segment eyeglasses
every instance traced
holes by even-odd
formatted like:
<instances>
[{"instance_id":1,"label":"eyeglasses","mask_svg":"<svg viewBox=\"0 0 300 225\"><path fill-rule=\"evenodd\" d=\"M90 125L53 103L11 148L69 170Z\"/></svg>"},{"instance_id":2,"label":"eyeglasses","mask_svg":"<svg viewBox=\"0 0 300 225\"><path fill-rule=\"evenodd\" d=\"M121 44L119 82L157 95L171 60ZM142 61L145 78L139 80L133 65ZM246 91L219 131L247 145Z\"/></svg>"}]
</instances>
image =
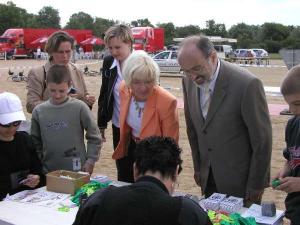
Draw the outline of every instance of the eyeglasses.
<instances>
[{"instance_id":1,"label":"eyeglasses","mask_svg":"<svg viewBox=\"0 0 300 225\"><path fill-rule=\"evenodd\" d=\"M150 82L150 80L148 81L132 80L131 83L133 85L138 86L142 85L149 86L154 84L154 81L151 80Z\"/></svg>"},{"instance_id":2,"label":"eyeglasses","mask_svg":"<svg viewBox=\"0 0 300 225\"><path fill-rule=\"evenodd\" d=\"M203 72L205 68L201 65L199 65L201 64L197 65L192 68L188 70L182 70L183 74L183 76L188 77L192 76L193 74L197 74L197 75L202 73Z\"/></svg>"},{"instance_id":3,"label":"eyeglasses","mask_svg":"<svg viewBox=\"0 0 300 225\"><path fill-rule=\"evenodd\" d=\"M5 128L9 128L13 126L16 127L20 125L22 121L14 121L14 122L7 124L1 124L0 122L0 126Z\"/></svg>"}]
</instances>

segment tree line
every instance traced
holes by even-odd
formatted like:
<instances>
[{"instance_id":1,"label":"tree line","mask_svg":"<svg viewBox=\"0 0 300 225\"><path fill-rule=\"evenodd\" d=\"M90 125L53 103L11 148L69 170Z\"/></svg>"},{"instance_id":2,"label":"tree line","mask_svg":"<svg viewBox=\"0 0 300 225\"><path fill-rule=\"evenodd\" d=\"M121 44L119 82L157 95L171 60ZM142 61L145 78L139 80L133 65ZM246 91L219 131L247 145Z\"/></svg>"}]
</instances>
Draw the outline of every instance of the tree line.
<instances>
[{"instance_id":1,"label":"tree line","mask_svg":"<svg viewBox=\"0 0 300 225\"><path fill-rule=\"evenodd\" d=\"M169 45L173 43L173 38L179 37L183 38L192 35L202 33L209 36L217 36L235 38L237 39L237 43L232 47L237 48L263 48L270 52L277 52L282 48L291 48L300 49L300 26L287 26L277 23L265 23L261 25L248 25L244 23L239 23L232 26L227 30L225 24L221 23L216 23L213 19L206 21L206 25L205 28L201 28L197 25L192 25L177 27L172 22L164 23L160 23L153 25L147 18L131 21L129 24L123 21L106 19L99 17L94 17L84 12L75 13L71 15L65 27L61 27L60 22L59 10L49 6L45 6L36 14L27 13L26 9L18 7L11 1L6 4L0 4L0 33L2 34L6 29L22 27L25 28L53 28L76 29L91 29L94 35L102 38L106 30L112 25L122 23L132 26L142 26L161 27L165 29L165 46Z\"/></svg>"}]
</instances>

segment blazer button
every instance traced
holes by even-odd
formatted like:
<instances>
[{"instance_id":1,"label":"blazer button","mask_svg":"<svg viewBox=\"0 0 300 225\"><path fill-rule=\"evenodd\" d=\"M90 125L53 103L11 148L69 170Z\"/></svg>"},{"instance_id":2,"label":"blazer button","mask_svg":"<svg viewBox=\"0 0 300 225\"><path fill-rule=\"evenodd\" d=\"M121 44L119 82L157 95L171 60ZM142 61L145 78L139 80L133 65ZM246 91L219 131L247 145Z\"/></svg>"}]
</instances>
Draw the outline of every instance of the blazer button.
<instances>
[{"instance_id":1,"label":"blazer button","mask_svg":"<svg viewBox=\"0 0 300 225\"><path fill-rule=\"evenodd\" d=\"M204 132L202 133L207 134L207 131L205 130L202 131Z\"/></svg>"},{"instance_id":2,"label":"blazer button","mask_svg":"<svg viewBox=\"0 0 300 225\"><path fill-rule=\"evenodd\" d=\"M208 151L211 152L213 150L210 148L208 148Z\"/></svg>"}]
</instances>

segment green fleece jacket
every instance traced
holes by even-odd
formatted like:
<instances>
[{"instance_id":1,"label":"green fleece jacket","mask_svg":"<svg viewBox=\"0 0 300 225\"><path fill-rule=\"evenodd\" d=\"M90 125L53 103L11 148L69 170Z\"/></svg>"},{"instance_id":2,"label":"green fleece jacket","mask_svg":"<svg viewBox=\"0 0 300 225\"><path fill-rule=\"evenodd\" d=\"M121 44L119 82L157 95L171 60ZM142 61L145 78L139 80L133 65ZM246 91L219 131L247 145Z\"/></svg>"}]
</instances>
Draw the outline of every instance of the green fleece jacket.
<instances>
[{"instance_id":1,"label":"green fleece jacket","mask_svg":"<svg viewBox=\"0 0 300 225\"><path fill-rule=\"evenodd\" d=\"M31 134L39 157L43 164L43 171L46 173L56 170L65 169L63 170L80 171L87 159L94 162L98 160L102 142L99 130L88 106L82 101L72 98L68 98L67 101L59 105L54 105L49 100L35 107L32 115ZM87 141L87 147L85 144L84 133L86 131L85 137Z\"/></svg>"}]
</instances>

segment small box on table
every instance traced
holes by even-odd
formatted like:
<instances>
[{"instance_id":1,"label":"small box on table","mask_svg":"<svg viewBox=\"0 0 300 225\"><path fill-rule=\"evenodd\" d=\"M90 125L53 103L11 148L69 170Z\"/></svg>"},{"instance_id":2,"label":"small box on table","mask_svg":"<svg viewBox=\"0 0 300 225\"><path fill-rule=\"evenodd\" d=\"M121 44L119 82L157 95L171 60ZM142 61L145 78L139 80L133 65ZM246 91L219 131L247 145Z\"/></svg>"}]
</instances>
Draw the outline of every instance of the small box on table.
<instances>
[{"instance_id":1,"label":"small box on table","mask_svg":"<svg viewBox=\"0 0 300 225\"><path fill-rule=\"evenodd\" d=\"M81 186L82 186L90 181L90 174L75 172L63 170L57 170L46 174L46 182L47 190L50 191L69 194L74 195L77 190L81 188Z\"/></svg>"}]
</instances>

